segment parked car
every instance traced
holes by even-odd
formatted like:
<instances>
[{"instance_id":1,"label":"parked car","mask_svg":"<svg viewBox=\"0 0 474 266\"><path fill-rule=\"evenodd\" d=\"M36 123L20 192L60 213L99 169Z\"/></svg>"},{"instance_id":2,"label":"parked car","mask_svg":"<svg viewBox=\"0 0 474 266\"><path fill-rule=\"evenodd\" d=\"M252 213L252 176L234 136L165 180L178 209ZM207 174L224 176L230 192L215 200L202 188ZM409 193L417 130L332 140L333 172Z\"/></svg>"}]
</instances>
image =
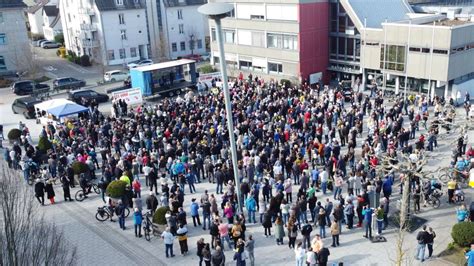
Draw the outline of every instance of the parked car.
<instances>
[{"instance_id":1,"label":"parked car","mask_svg":"<svg viewBox=\"0 0 474 266\"><path fill-rule=\"evenodd\" d=\"M59 48L61 45L55 42L51 41L46 41L41 43L41 47L44 49L57 48Z\"/></svg>"},{"instance_id":2,"label":"parked car","mask_svg":"<svg viewBox=\"0 0 474 266\"><path fill-rule=\"evenodd\" d=\"M36 117L36 112L34 106L42 101L38 99L33 97L21 97L21 98L14 99L16 100L12 103L12 110L14 114L22 114L24 115L26 119L31 119Z\"/></svg>"},{"instance_id":3,"label":"parked car","mask_svg":"<svg viewBox=\"0 0 474 266\"><path fill-rule=\"evenodd\" d=\"M186 59L195 60L196 62L200 62L202 59L201 55L197 54L190 54L182 57Z\"/></svg>"},{"instance_id":4,"label":"parked car","mask_svg":"<svg viewBox=\"0 0 474 266\"><path fill-rule=\"evenodd\" d=\"M153 64L153 61L150 59L144 59L146 60L141 60L129 63L130 64L127 64L128 69L131 69L136 67L149 65Z\"/></svg>"},{"instance_id":5,"label":"parked car","mask_svg":"<svg viewBox=\"0 0 474 266\"><path fill-rule=\"evenodd\" d=\"M122 81L126 79L129 75L128 73L118 70L112 70L114 71L109 71L104 74L104 81L109 82Z\"/></svg>"},{"instance_id":6,"label":"parked car","mask_svg":"<svg viewBox=\"0 0 474 266\"><path fill-rule=\"evenodd\" d=\"M68 99L77 103L81 104L83 98L85 99L89 102L95 99L97 103L100 103L107 102L109 99L108 95L96 92L96 91L88 89L85 90L83 89L79 90L71 91L68 94Z\"/></svg>"},{"instance_id":7,"label":"parked car","mask_svg":"<svg viewBox=\"0 0 474 266\"><path fill-rule=\"evenodd\" d=\"M23 81L18 81L12 84L11 89L16 95L27 95L35 93L33 92L45 91L49 91L50 87L46 84L36 83L34 81L28 80L21 80Z\"/></svg>"},{"instance_id":8,"label":"parked car","mask_svg":"<svg viewBox=\"0 0 474 266\"><path fill-rule=\"evenodd\" d=\"M210 59L210 53L204 53L206 54L202 54L201 57L202 61L209 61Z\"/></svg>"},{"instance_id":9,"label":"parked car","mask_svg":"<svg viewBox=\"0 0 474 266\"><path fill-rule=\"evenodd\" d=\"M49 41L45 39L40 39L36 41L33 41L33 46L37 47L41 47L41 44L46 41Z\"/></svg>"},{"instance_id":10,"label":"parked car","mask_svg":"<svg viewBox=\"0 0 474 266\"><path fill-rule=\"evenodd\" d=\"M53 81L53 90L75 89L77 89L85 86L86 84L86 82L85 81L70 77L64 77L62 78L58 78Z\"/></svg>"}]
</instances>

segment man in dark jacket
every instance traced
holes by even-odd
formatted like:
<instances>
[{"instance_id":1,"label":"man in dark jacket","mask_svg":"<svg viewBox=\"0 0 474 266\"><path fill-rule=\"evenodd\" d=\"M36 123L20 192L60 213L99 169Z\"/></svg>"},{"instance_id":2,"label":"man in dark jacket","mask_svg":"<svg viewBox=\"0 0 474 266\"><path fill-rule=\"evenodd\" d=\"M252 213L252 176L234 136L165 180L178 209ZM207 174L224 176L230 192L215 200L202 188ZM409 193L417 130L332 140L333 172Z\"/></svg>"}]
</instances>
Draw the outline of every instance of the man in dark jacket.
<instances>
[{"instance_id":1,"label":"man in dark jacket","mask_svg":"<svg viewBox=\"0 0 474 266\"><path fill-rule=\"evenodd\" d=\"M225 258L224 251L223 253L220 246L217 246L215 251L212 253L211 257L211 261L213 266L224 266L225 264Z\"/></svg>"},{"instance_id":2,"label":"man in dark jacket","mask_svg":"<svg viewBox=\"0 0 474 266\"><path fill-rule=\"evenodd\" d=\"M45 184L39 179L36 180L35 189L35 196L38 200L41 205L44 205L44 198Z\"/></svg>"},{"instance_id":3,"label":"man in dark jacket","mask_svg":"<svg viewBox=\"0 0 474 266\"><path fill-rule=\"evenodd\" d=\"M150 187L150 191L153 191L153 188L155 188L155 194L158 195L157 188L157 176L154 169L152 167L151 171L148 176L148 180Z\"/></svg>"},{"instance_id":4,"label":"man in dark jacket","mask_svg":"<svg viewBox=\"0 0 474 266\"><path fill-rule=\"evenodd\" d=\"M323 247L319 252L317 258L318 256L318 265L321 266L326 266L328 261L328 258L330 254L329 249L325 247Z\"/></svg>"},{"instance_id":5,"label":"man in dark jacket","mask_svg":"<svg viewBox=\"0 0 474 266\"><path fill-rule=\"evenodd\" d=\"M424 261L424 257L426 245L428 242L428 237L429 239L428 233L426 230L427 226L425 225L424 224L422 230L418 233L416 238L418 242L416 253L415 252L416 258L417 260L421 260L422 263Z\"/></svg>"},{"instance_id":6,"label":"man in dark jacket","mask_svg":"<svg viewBox=\"0 0 474 266\"><path fill-rule=\"evenodd\" d=\"M309 224L307 220L306 220L304 225L303 225L301 229L301 233L303 237L303 248L309 247L311 246L310 241L310 236L313 229L311 225Z\"/></svg>"},{"instance_id":7,"label":"man in dark jacket","mask_svg":"<svg viewBox=\"0 0 474 266\"><path fill-rule=\"evenodd\" d=\"M148 210L150 210L152 215L153 215L158 206L158 201L156 197L151 190L150 193L148 197L146 199L146 205Z\"/></svg>"},{"instance_id":8,"label":"man in dark jacket","mask_svg":"<svg viewBox=\"0 0 474 266\"><path fill-rule=\"evenodd\" d=\"M67 175L62 175L61 180L63 190L64 198L65 201L74 201L71 199L70 190L70 183L71 183Z\"/></svg>"}]
</instances>

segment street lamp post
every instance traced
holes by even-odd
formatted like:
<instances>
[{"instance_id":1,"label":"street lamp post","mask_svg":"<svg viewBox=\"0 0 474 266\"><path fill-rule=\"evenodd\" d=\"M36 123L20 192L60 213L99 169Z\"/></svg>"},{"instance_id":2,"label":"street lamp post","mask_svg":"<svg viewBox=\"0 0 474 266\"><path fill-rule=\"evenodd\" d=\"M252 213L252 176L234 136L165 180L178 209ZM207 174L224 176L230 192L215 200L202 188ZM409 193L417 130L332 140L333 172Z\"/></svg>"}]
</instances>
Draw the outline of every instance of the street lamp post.
<instances>
[{"instance_id":1,"label":"street lamp post","mask_svg":"<svg viewBox=\"0 0 474 266\"><path fill-rule=\"evenodd\" d=\"M234 131L234 127L232 113L232 107L230 97L226 67L223 37L222 32L221 19L225 18L228 13L232 11L234 7L232 5L225 3L209 3L199 7L198 11L203 14L209 16L209 18L214 20L216 25L216 34L219 51L219 61L222 79L224 97L225 99L225 104L227 123L231 148L232 163L237 195L238 205L238 212L242 211L242 203L240 187L240 182L238 174L237 154Z\"/></svg>"}]
</instances>

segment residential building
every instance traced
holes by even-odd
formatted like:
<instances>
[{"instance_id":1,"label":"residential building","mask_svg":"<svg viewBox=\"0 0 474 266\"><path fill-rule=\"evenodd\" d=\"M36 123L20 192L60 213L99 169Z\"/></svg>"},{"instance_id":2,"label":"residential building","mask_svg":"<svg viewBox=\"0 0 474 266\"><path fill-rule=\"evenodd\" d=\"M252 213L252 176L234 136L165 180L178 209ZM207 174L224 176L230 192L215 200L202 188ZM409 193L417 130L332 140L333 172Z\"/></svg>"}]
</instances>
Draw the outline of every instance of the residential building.
<instances>
[{"instance_id":1,"label":"residential building","mask_svg":"<svg viewBox=\"0 0 474 266\"><path fill-rule=\"evenodd\" d=\"M47 5L50 1L48 0L40 0L33 5L27 8L26 12L27 12L28 21L30 32L34 35L43 35L43 21L44 23L43 14L43 7Z\"/></svg>"},{"instance_id":2,"label":"residential building","mask_svg":"<svg viewBox=\"0 0 474 266\"><path fill-rule=\"evenodd\" d=\"M474 75L474 24L470 15L420 14L414 12L409 4L404 0L340 0L331 2L331 7L338 6L337 12L332 11L331 16L331 21L337 21L337 43L330 43L331 49L331 65L330 70L340 76L347 74L361 78L362 84L367 83L370 87L375 84L385 89L392 89L397 93L405 90L427 93L433 98L435 94L447 97L456 93L452 86L460 80L468 79ZM339 70L332 67L336 62L344 65L354 67ZM352 54L349 44L353 44L355 48ZM358 51L358 39L360 39L360 55ZM354 36L355 41L349 41ZM331 41L335 40L331 34ZM337 20L332 15L337 15ZM346 25L344 30L341 25ZM349 17L351 24L347 21Z\"/></svg>"},{"instance_id":3,"label":"residential building","mask_svg":"<svg viewBox=\"0 0 474 266\"><path fill-rule=\"evenodd\" d=\"M212 2L227 2L233 4L234 8L229 17L222 20L222 24L225 46L225 58L230 76L238 76L240 72L246 75L250 72L263 78L288 79L295 81L309 80L311 75L312 84L322 79L327 81L329 24L329 0L267 0L261 1L253 0L240 0L236 1L222 0L216 0ZM215 23L210 19L212 53L211 62L216 65L220 60L216 41L215 28Z\"/></svg>"},{"instance_id":4,"label":"residential building","mask_svg":"<svg viewBox=\"0 0 474 266\"><path fill-rule=\"evenodd\" d=\"M87 55L94 61L106 65L123 65L129 62L144 58L148 58L148 44L147 21L145 7L145 0L60 0L60 13L63 29L66 48L80 56Z\"/></svg>"},{"instance_id":5,"label":"residential building","mask_svg":"<svg viewBox=\"0 0 474 266\"><path fill-rule=\"evenodd\" d=\"M208 0L147 0L147 11L148 25L150 40L150 50L153 58L157 61L169 59L175 59L192 54L202 54L206 53L209 42L209 29L207 17L201 14L197 11L198 7L206 3Z\"/></svg>"},{"instance_id":6,"label":"residential building","mask_svg":"<svg viewBox=\"0 0 474 266\"><path fill-rule=\"evenodd\" d=\"M27 32L24 10L27 6L20 0L11 0L7 1L0 1L0 75L4 74L13 73L20 71L28 70L31 68L32 60L30 47Z\"/></svg>"},{"instance_id":7,"label":"residential building","mask_svg":"<svg viewBox=\"0 0 474 266\"><path fill-rule=\"evenodd\" d=\"M62 32L62 25L60 21L59 9L58 6L54 5L48 5L43 7L43 30L44 38L48 40L54 40L56 35L61 34Z\"/></svg>"}]
</instances>

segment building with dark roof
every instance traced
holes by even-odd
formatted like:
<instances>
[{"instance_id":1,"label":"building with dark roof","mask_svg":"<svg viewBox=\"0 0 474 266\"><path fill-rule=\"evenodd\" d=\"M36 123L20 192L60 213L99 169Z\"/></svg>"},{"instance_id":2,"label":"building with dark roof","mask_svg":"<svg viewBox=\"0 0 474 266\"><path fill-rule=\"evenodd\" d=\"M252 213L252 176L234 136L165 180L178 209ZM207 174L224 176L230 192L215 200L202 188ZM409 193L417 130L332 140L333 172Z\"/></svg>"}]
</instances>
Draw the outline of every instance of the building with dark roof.
<instances>
[{"instance_id":1,"label":"building with dark roof","mask_svg":"<svg viewBox=\"0 0 474 266\"><path fill-rule=\"evenodd\" d=\"M66 49L72 51L78 55L87 55L94 61L106 65L119 65L124 64L144 58L148 58L148 36L145 4L145 0L97 0L93 1L86 1L81 4L79 1L60 1L59 7L65 42Z\"/></svg>"}]
</instances>

